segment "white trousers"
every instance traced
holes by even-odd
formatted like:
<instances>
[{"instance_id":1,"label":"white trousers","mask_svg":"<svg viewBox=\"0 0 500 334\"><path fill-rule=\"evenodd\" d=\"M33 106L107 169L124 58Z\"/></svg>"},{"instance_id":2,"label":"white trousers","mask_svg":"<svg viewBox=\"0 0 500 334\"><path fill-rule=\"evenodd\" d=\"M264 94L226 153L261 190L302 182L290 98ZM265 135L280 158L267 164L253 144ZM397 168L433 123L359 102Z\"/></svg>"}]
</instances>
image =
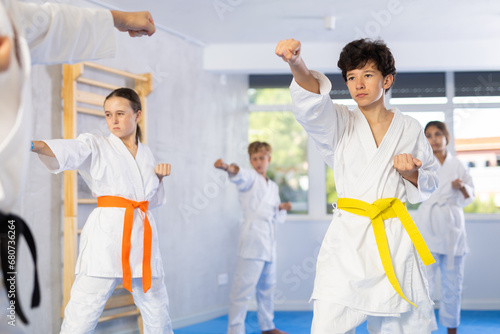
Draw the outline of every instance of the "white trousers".
<instances>
[{"instance_id":1,"label":"white trousers","mask_svg":"<svg viewBox=\"0 0 500 334\"><path fill-rule=\"evenodd\" d=\"M431 320L432 307L429 301L427 305L419 305L419 308L415 308L408 312L403 313L398 316L379 316L369 315L357 310L325 300L314 300L314 313L311 331L312 334L354 334L356 331L356 327L367 321L367 328L370 334L430 334L432 329Z\"/></svg>"},{"instance_id":2,"label":"white trousers","mask_svg":"<svg viewBox=\"0 0 500 334\"><path fill-rule=\"evenodd\" d=\"M72 287L70 300L65 309L65 315L60 334L84 334L93 333L105 305L115 288L122 280L122 278L92 277L83 274L78 274ZM144 333L149 334L173 334L172 327L169 315L169 305L166 287L162 278L156 278L152 277L151 288L144 294L142 284L142 278L132 278L132 293L135 303L140 310L143 319Z\"/></svg>"},{"instance_id":3,"label":"white trousers","mask_svg":"<svg viewBox=\"0 0 500 334\"><path fill-rule=\"evenodd\" d=\"M228 321L228 334L245 334L245 320L247 313L248 303L254 290L256 291L256 298L258 309L257 313L260 330L263 331L274 329L274 307L273 300L274 288L276 284L276 266L274 262L267 262L260 260L246 259L238 257L230 298L231 302L229 310Z\"/></svg>"},{"instance_id":4,"label":"white trousers","mask_svg":"<svg viewBox=\"0 0 500 334\"><path fill-rule=\"evenodd\" d=\"M432 253L433 256L436 262L426 267L429 284L430 295L433 296L437 271L440 270L441 276L441 297L439 305L439 323L443 326L449 328L455 328L459 326L460 322L461 299L464 273L465 256L454 256L453 263L453 268L448 268L448 255ZM434 315L434 322L436 321Z\"/></svg>"}]
</instances>

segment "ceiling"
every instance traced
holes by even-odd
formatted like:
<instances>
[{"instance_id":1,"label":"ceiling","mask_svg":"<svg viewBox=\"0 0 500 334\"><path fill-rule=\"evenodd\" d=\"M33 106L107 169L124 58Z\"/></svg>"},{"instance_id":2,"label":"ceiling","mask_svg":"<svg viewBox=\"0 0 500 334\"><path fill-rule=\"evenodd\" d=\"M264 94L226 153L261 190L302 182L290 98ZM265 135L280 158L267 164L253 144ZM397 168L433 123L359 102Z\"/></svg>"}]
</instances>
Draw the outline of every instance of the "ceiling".
<instances>
[{"instance_id":1,"label":"ceiling","mask_svg":"<svg viewBox=\"0 0 500 334\"><path fill-rule=\"evenodd\" d=\"M279 40L292 37L305 42L327 43L333 41L343 43L359 37L380 37L389 42L408 41L454 41L458 42L478 39L498 41L500 34L500 0L383 0L360 0L356 1L322 0L166 0L113 0L89 1L128 11L149 9L160 28L172 31L205 45L233 43L275 43ZM328 16L334 16L335 26L332 30L325 28L324 18Z\"/></svg>"},{"instance_id":2,"label":"ceiling","mask_svg":"<svg viewBox=\"0 0 500 334\"><path fill-rule=\"evenodd\" d=\"M303 53L309 67L326 72L338 71L335 60L345 44L355 39L368 37L373 39L382 38L398 60L398 70L414 72L433 71L500 71L500 0L360 0L356 1L326 0L145 0L85 0L100 6L128 11L149 10L152 14L158 29L171 33L197 45L203 46L203 66L205 70L223 73L285 73L289 70L278 57L272 55L278 41L289 38L300 40L304 46ZM331 18L331 27L325 26L325 18Z\"/></svg>"}]
</instances>

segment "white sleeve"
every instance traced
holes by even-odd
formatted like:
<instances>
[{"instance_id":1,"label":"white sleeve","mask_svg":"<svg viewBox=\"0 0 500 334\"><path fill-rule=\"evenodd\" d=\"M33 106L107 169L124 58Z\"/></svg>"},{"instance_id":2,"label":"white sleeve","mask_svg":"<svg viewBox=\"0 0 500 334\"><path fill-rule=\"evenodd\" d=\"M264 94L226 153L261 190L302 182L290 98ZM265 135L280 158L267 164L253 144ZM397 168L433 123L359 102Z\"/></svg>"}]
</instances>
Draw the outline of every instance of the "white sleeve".
<instances>
[{"instance_id":1,"label":"white sleeve","mask_svg":"<svg viewBox=\"0 0 500 334\"><path fill-rule=\"evenodd\" d=\"M41 161L47 168L51 172L56 174L66 170L82 169L89 170L92 157L92 152L96 150L95 146L94 137L90 134L81 134L75 139L67 139L45 140L44 141L50 148L56 157L50 157L45 155L39 154L38 155ZM80 172L85 172L81 170Z\"/></svg>"},{"instance_id":2,"label":"white sleeve","mask_svg":"<svg viewBox=\"0 0 500 334\"><path fill-rule=\"evenodd\" d=\"M18 8L23 19L24 33L29 45L32 60L33 64L51 64L64 62L75 63L84 60L89 60L103 58L109 58L114 56L116 47L115 32L112 14L109 10L99 9L82 8L59 4L47 3L40 5L32 3L17 2Z\"/></svg>"},{"instance_id":3,"label":"white sleeve","mask_svg":"<svg viewBox=\"0 0 500 334\"><path fill-rule=\"evenodd\" d=\"M151 209L160 206L165 205L167 201L166 194L164 187L164 181L166 177L163 177L161 181L159 183L155 193L149 201L149 209ZM152 161L153 166L157 166L156 160L148 146L144 145L142 147L148 151ZM156 172L154 177L157 177Z\"/></svg>"},{"instance_id":4,"label":"white sleeve","mask_svg":"<svg viewBox=\"0 0 500 334\"><path fill-rule=\"evenodd\" d=\"M472 177L470 174L469 168L462 163L463 162L458 161L460 164L461 173L460 177L462 180L466 191L469 196L470 197L466 198L465 197L461 191L457 190L458 192L457 201L459 206L464 207L468 205L474 201L475 197L475 188L473 182Z\"/></svg>"},{"instance_id":5,"label":"white sleeve","mask_svg":"<svg viewBox=\"0 0 500 334\"><path fill-rule=\"evenodd\" d=\"M422 162L422 166L418 169L418 188L414 186L411 182L403 178L406 190L407 198L409 202L415 204L424 201L430 197L432 193L438 186L438 180L437 171L439 167L439 163L435 158L431 147L422 130L419 133L416 143L416 150L411 154Z\"/></svg>"},{"instance_id":6,"label":"white sleeve","mask_svg":"<svg viewBox=\"0 0 500 334\"><path fill-rule=\"evenodd\" d=\"M278 223L281 224L285 223L287 215L287 211L283 209L281 211L279 208L280 203L281 205L281 200L279 194L279 188L277 184L276 185L276 197L275 202L276 202L274 218L273 217L274 223Z\"/></svg>"},{"instance_id":7,"label":"white sleeve","mask_svg":"<svg viewBox=\"0 0 500 334\"><path fill-rule=\"evenodd\" d=\"M240 167L238 172L239 173L233 176L229 176L229 180L235 184L236 184L238 190L243 192L249 190L255 181L257 173L253 173L250 169L242 168Z\"/></svg>"},{"instance_id":8,"label":"white sleeve","mask_svg":"<svg viewBox=\"0 0 500 334\"><path fill-rule=\"evenodd\" d=\"M293 104L293 111L297 120L304 128L308 134L313 139L318 150L323 159L328 166L333 169L334 154L339 140L344 130L349 111L346 106L338 105L334 105L330 97L331 83L327 77L320 73L315 71L311 71L312 75L317 79L320 86L320 94L316 94L308 91L299 86L295 80L292 81L290 88Z\"/></svg>"},{"instance_id":9,"label":"white sleeve","mask_svg":"<svg viewBox=\"0 0 500 334\"><path fill-rule=\"evenodd\" d=\"M164 188L163 178L162 180L159 184L156 192L153 196L149 202L149 209L151 209L166 204L167 200L166 195Z\"/></svg>"},{"instance_id":10,"label":"white sleeve","mask_svg":"<svg viewBox=\"0 0 500 334\"><path fill-rule=\"evenodd\" d=\"M283 209L281 210L277 209L279 208L277 206L276 211L274 222L277 223L281 224L285 223L287 215L287 211Z\"/></svg>"}]
</instances>

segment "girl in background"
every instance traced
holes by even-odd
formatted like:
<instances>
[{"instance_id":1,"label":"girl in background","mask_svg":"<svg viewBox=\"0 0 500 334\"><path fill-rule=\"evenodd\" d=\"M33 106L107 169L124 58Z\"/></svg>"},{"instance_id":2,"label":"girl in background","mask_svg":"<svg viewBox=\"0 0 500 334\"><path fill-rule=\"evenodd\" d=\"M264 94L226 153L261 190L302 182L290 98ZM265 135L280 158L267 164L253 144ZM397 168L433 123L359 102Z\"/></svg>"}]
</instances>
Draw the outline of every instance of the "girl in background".
<instances>
[{"instance_id":1,"label":"girl in background","mask_svg":"<svg viewBox=\"0 0 500 334\"><path fill-rule=\"evenodd\" d=\"M436 262L426 267L427 269L431 298L433 294L436 271L441 270L441 297L439 307L439 323L448 328L448 334L456 334L460 321L460 312L465 256L469 249L467 243L463 207L471 203L474 198L474 186L468 168L446 149L449 142L449 135L446 125L439 121L432 121L425 126L425 134L431 145L436 159L441 163L438 171L439 185L438 189L432 194L430 198L421 204L418 210L418 216L419 228Z\"/></svg>"}]
</instances>

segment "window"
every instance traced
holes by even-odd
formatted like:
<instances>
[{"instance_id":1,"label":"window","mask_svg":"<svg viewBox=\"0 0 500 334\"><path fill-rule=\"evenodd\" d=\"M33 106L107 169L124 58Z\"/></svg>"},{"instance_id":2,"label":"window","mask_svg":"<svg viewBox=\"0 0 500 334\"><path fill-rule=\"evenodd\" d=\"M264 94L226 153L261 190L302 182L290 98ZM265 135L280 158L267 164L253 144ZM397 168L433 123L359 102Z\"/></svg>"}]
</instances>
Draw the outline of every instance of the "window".
<instances>
[{"instance_id":1,"label":"window","mask_svg":"<svg viewBox=\"0 0 500 334\"><path fill-rule=\"evenodd\" d=\"M454 108L454 131L456 139L468 139L491 138L500 137L500 108ZM483 140L482 142L487 142Z\"/></svg>"},{"instance_id":2,"label":"window","mask_svg":"<svg viewBox=\"0 0 500 334\"><path fill-rule=\"evenodd\" d=\"M426 125L426 124L432 121L438 121L445 122L445 115L444 111L423 111L405 112L403 111L402 113L418 120L424 129Z\"/></svg>"},{"instance_id":3,"label":"window","mask_svg":"<svg viewBox=\"0 0 500 334\"><path fill-rule=\"evenodd\" d=\"M280 88L264 88L260 89L249 89L249 100L252 105L269 105L267 106L276 105L289 105L292 103L290 93L288 89Z\"/></svg>"},{"instance_id":4,"label":"window","mask_svg":"<svg viewBox=\"0 0 500 334\"><path fill-rule=\"evenodd\" d=\"M498 123L500 125L500 108L454 108L455 146L457 157L464 162L469 164L471 174L473 178L476 190L476 197L473 203L465 208L465 212L488 213L500 213L500 164L498 164L498 154L500 154L500 135Z\"/></svg>"},{"instance_id":5,"label":"window","mask_svg":"<svg viewBox=\"0 0 500 334\"><path fill-rule=\"evenodd\" d=\"M292 112L288 111L262 111L260 112L251 112L249 118L249 141L251 142L256 140L268 142L272 147L272 160L268 170L268 176L278 184L280 191L280 197L282 202L292 201L292 208L291 213L295 213L308 214L308 193L309 187L307 153L307 134L295 119Z\"/></svg>"},{"instance_id":6,"label":"window","mask_svg":"<svg viewBox=\"0 0 500 334\"><path fill-rule=\"evenodd\" d=\"M453 117L456 153L458 158L469 164L470 170L476 189L476 197L473 203L465 208L465 212L474 213L500 213L500 162L498 158L500 151L500 133L498 124L500 124L500 72L455 72L454 84Z\"/></svg>"},{"instance_id":7,"label":"window","mask_svg":"<svg viewBox=\"0 0 500 334\"><path fill-rule=\"evenodd\" d=\"M395 78L394 86L390 90L392 98L401 99L418 99L416 104L429 103L429 101L433 101L432 103L436 103L435 101L444 101L438 98L446 98L445 73L440 72L424 73L420 72L418 73L398 73Z\"/></svg>"}]
</instances>

